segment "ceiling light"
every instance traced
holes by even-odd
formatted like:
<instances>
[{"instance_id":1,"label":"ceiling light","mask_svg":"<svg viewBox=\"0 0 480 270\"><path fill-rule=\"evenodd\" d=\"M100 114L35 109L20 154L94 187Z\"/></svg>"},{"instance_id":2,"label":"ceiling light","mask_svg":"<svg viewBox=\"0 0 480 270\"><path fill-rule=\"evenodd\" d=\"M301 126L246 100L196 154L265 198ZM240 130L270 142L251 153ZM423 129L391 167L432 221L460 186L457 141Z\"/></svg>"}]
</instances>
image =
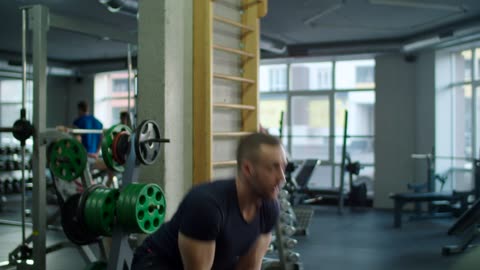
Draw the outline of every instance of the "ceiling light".
<instances>
[{"instance_id":1,"label":"ceiling light","mask_svg":"<svg viewBox=\"0 0 480 270\"><path fill-rule=\"evenodd\" d=\"M325 10L310 17L304 20L303 23L306 25L311 25L320 18L331 13L345 5L345 0L344 0L339 3L333 5Z\"/></svg>"},{"instance_id":2,"label":"ceiling light","mask_svg":"<svg viewBox=\"0 0 480 270\"><path fill-rule=\"evenodd\" d=\"M404 45L403 47L403 51L406 52L411 52L428 47L429 47L436 44L441 40L439 36L434 36L429 38L415 41Z\"/></svg>"},{"instance_id":3,"label":"ceiling light","mask_svg":"<svg viewBox=\"0 0 480 270\"><path fill-rule=\"evenodd\" d=\"M466 12L466 8L460 5L456 5L436 3L432 3L422 2L411 0L369 0L370 4L381 5L386 5L404 7L416 8L431 9L443 10L455 12Z\"/></svg>"}]
</instances>

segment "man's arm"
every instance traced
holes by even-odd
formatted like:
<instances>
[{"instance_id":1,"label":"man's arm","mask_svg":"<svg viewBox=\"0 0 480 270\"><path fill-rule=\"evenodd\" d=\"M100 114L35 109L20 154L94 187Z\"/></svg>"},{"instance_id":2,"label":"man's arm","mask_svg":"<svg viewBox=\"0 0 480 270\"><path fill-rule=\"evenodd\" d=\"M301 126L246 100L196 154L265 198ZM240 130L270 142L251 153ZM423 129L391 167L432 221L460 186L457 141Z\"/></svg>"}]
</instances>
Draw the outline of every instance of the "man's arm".
<instances>
[{"instance_id":1,"label":"man's arm","mask_svg":"<svg viewBox=\"0 0 480 270\"><path fill-rule=\"evenodd\" d=\"M240 257L236 267L237 270L261 270L262 260L268 249L268 247L271 241L271 233L266 233L260 235L255 243L244 256Z\"/></svg>"},{"instance_id":2,"label":"man's arm","mask_svg":"<svg viewBox=\"0 0 480 270\"><path fill-rule=\"evenodd\" d=\"M194 239L186 236L179 231L178 240L178 244L183 264L184 270L210 270L213 265L215 253L215 241L203 241Z\"/></svg>"}]
</instances>

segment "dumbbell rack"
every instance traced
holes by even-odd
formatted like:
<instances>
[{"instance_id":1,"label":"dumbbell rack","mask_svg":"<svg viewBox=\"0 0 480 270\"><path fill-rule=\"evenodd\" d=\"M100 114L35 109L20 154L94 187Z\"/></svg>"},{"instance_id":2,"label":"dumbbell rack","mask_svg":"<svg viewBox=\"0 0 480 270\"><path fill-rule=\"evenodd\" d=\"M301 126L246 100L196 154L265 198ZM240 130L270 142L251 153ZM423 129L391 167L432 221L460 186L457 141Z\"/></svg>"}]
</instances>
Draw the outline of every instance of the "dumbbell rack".
<instances>
[{"instance_id":1,"label":"dumbbell rack","mask_svg":"<svg viewBox=\"0 0 480 270\"><path fill-rule=\"evenodd\" d=\"M269 253L277 252L279 258L264 258L262 266L262 270L298 270L302 269L302 265L300 261L300 254L292 250L297 245L297 240L291 237L296 233L296 218L295 213L289 201L290 194L286 190L282 190L279 195L280 209L280 213L279 218L275 226L275 230L274 237L272 237L272 242L269 249Z\"/></svg>"},{"instance_id":2,"label":"dumbbell rack","mask_svg":"<svg viewBox=\"0 0 480 270\"><path fill-rule=\"evenodd\" d=\"M10 194L21 193L21 176L22 164L20 158L21 150L20 146L6 146L0 148L0 194L1 198L0 203L0 211L2 211L4 203L7 199L5 195ZM29 171L29 165L25 163L25 169ZM27 180L31 179L31 175L27 175ZM26 159L30 158L27 155ZM26 153L29 154L30 150Z\"/></svg>"}]
</instances>

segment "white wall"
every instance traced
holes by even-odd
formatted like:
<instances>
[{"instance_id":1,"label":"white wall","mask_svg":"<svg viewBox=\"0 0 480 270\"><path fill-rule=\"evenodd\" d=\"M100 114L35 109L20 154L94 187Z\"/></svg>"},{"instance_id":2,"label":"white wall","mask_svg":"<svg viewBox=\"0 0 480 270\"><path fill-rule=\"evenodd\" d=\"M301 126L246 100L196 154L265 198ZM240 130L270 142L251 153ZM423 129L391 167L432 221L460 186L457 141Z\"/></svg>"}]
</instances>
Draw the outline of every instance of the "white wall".
<instances>
[{"instance_id":1,"label":"white wall","mask_svg":"<svg viewBox=\"0 0 480 270\"><path fill-rule=\"evenodd\" d=\"M67 117L65 125L72 125L74 120L78 115L77 105L79 101L83 100L87 101L90 107L90 112L96 113L93 111L94 93L94 75L89 75L84 77L78 78L69 78L68 85L67 110L65 110L67 113Z\"/></svg>"}]
</instances>

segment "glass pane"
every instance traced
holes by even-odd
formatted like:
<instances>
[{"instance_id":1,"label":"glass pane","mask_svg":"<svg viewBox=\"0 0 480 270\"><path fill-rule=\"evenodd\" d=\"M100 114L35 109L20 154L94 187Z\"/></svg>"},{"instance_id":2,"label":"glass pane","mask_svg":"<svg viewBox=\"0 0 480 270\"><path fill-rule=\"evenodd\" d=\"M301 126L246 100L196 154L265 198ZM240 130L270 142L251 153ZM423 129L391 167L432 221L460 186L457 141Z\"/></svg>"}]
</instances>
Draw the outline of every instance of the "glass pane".
<instances>
[{"instance_id":1,"label":"glass pane","mask_svg":"<svg viewBox=\"0 0 480 270\"><path fill-rule=\"evenodd\" d=\"M103 124L104 128L108 128L113 125L120 123L120 112L128 110L128 71L119 71L117 72L100 73L95 76L95 104L93 113ZM132 85L130 106L132 111L135 105L134 100L134 85Z\"/></svg>"},{"instance_id":2,"label":"glass pane","mask_svg":"<svg viewBox=\"0 0 480 270\"><path fill-rule=\"evenodd\" d=\"M300 159L315 158L323 160L329 160L329 141L330 127L329 100L328 96L296 96L292 98L292 106L291 121L292 143L291 150L293 159Z\"/></svg>"},{"instance_id":3,"label":"glass pane","mask_svg":"<svg viewBox=\"0 0 480 270\"><path fill-rule=\"evenodd\" d=\"M374 135L374 126L375 104L375 91L356 91L352 92L343 92L335 94L335 136L343 136L344 122L344 116L345 110L348 110L348 124L347 131L348 135Z\"/></svg>"},{"instance_id":4,"label":"glass pane","mask_svg":"<svg viewBox=\"0 0 480 270\"><path fill-rule=\"evenodd\" d=\"M475 64L474 62L475 68L475 79L480 79L480 48L476 48L475 51Z\"/></svg>"},{"instance_id":5,"label":"glass pane","mask_svg":"<svg viewBox=\"0 0 480 270\"><path fill-rule=\"evenodd\" d=\"M275 135L279 135L281 112L284 112L283 126L284 126L283 134L285 135L286 120L287 112L287 105L286 96L282 95L265 95L261 97L260 104L260 122L261 126L267 130L270 134Z\"/></svg>"},{"instance_id":6,"label":"glass pane","mask_svg":"<svg viewBox=\"0 0 480 270\"><path fill-rule=\"evenodd\" d=\"M480 159L480 87L477 87L476 90L476 111L475 109L476 117L476 149L474 149L474 158Z\"/></svg>"},{"instance_id":7,"label":"glass pane","mask_svg":"<svg viewBox=\"0 0 480 270\"><path fill-rule=\"evenodd\" d=\"M314 189L319 189L332 188L332 166L328 165L320 165L315 168L308 183L308 187Z\"/></svg>"},{"instance_id":8,"label":"glass pane","mask_svg":"<svg viewBox=\"0 0 480 270\"><path fill-rule=\"evenodd\" d=\"M375 71L375 62L372 58L368 60L364 60L342 61L336 62L335 73L335 89L371 89L375 88L375 81L374 77Z\"/></svg>"},{"instance_id":9,"label":"glass pane","mask_svg":"<svg viewBox=\"0 0 480 270\"><path fill-rule=\"evenodd\" d=\"M471 85L464 85L466 86L457 87L454 92L453 124L454 126L453 133L454 131L454 151L453 156L458 157L472 157L473 153L472 144L473 141L472 136L472 113L473 115L472 106L472 89Z\"/></svg>"},{"instance_id":10,"label":"glass pane","mask_svg":"<svg viewBox=\"0 0 480 270\"><path fill-rule=\"evenodd\" d=\"M453 54L453 61L454 77L453 81L458 82L471 81L471 68L472 54L472 50L466 50L464 51L458 52Z\"/></svg>"},{"instance_id":11,"label":"glass pane","mask_svg":"<svg viewBox=\"0 0 480 270\"><path fill-rule=\"evenodd\" d=\"M0 82L0 100L3 102L16 102L21 103L22 99L22 81L20 80L3 80L1 81Z\"/></svg>"},{"instance_id":12,"label":"glass pane","mask_svg":"<svg viewBox=\"0 0 480 270\"><path fill-rule=\"evenodd\" d=\"M437 181L435 183L436 191L471 191L475 189L473 180L472 162L469 160L456 159L445 157L438 157L436 160L436 173L447 178L444 184Z\"/></svg>"},{"instance_id":13,"label":"glass pane","mask_svg":"<svg viewBox=\"0 0 480 270\"><path fill-rule=\"evenodd\" d=\"M290 77L291 75L290 88L292 90L307 90L332 89L332 62L322 62L318 63L300 63L292 64L290 68Z\"/></svg>"},{"instance_id":14,"label":"glass pane","mask_svg":"<svg viewBox=\"0 0 480 270\"><path fill-rule=\"evenodd\" d=\"M372 197L373 197L374 191L374 166L364 166L360 171L358 176L353 175L352 180L352 181L356 182L356 181L365 183L367 187L367 196ZM338 164L336 167L335 165L334 187L338 188L340 185L340 167ZM345 171L344 178L344 190L350 191L350 183L349 174Z\"/></svg>"},{"instance_id":15,"label":"glass pane","mask_svg":"<svg viewBox=\"0 0 480 270\"><path fill-rule=\"evenodd\" d=\"M120 113L123 111L127 111L128 107L128 99L111 99L98 102L95 103L95 110L94 114L103 124L104 128L108 128L115 124L120 123ZM134 101L132 100L130 105L132 110L134 106Z\"/></svg>"},{"instance_id":16,"label":"glass pane","mask_svg":"<svg viewBox=\"0 0 480 270\"><path fill-rule=\"evenodd\" d=\"M260 68L259 86L260 90L265 92L274 91L287 91L287 64L278 64L276 65L261 65Z\"/></svg>"},{"instance_id":17,"label":"glass pane","mask_svg":"<svg viewBox=\"0 0 480 270\"><path fill-rule=\"evenodd\" d=\"M347 153L349 153L353 161L359 161L362 163L372 164L374 161L374 127L375 91L356 91L354 92L346 92L336 93L335 98L335 162L340 163L342 154L344 126L344 118L345 110L349 111L348 120L347 135L351 137L347 141Z\"/></svg>"}]
</instances>

